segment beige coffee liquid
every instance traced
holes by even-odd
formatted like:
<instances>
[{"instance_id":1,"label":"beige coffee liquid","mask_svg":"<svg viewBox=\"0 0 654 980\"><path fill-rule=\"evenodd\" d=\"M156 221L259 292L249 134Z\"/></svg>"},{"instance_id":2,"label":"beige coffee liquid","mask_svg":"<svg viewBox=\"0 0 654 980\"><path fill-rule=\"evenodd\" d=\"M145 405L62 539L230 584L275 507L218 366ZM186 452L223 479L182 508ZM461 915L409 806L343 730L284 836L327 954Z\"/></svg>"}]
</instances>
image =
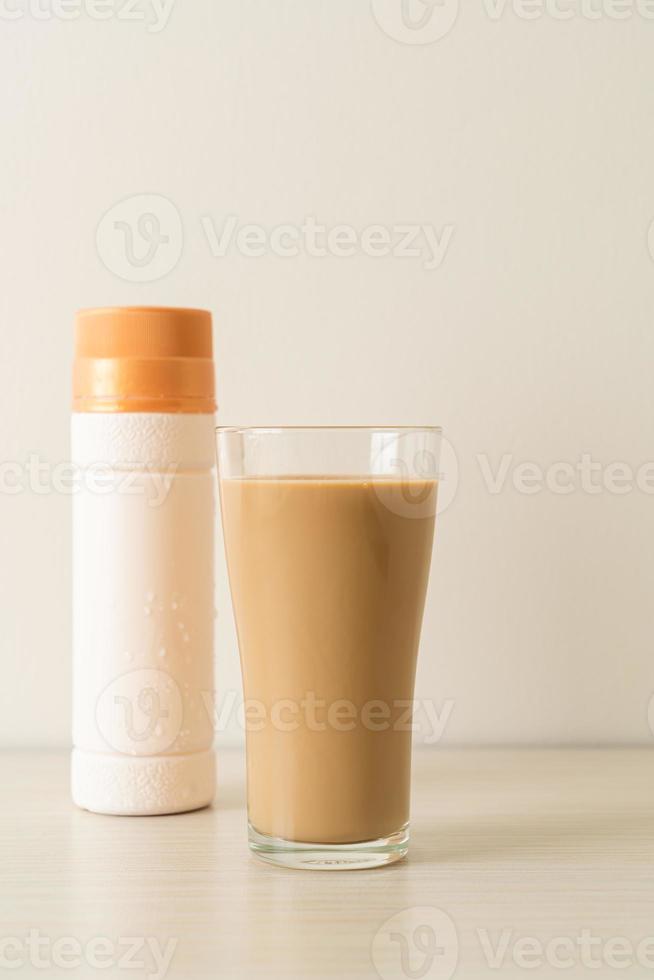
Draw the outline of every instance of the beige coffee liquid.
<instances>
[{"instance_id":1,"label":"beige coffee liquid","mask_svg":"<svg viewBox=\"0 0 654 980\"><path fill-rule=\"evenodd\" d=\"M238 628L247 712L248 803L250 823L261 833L294 841L316 843L349 843L383 838L400 830L409 820L411 734L409 708L413 696L416 659L432 546L437 487L435 481L300 477L228 479L221 482L222 512L232 595Z\"/></svg>"}]
</instances>

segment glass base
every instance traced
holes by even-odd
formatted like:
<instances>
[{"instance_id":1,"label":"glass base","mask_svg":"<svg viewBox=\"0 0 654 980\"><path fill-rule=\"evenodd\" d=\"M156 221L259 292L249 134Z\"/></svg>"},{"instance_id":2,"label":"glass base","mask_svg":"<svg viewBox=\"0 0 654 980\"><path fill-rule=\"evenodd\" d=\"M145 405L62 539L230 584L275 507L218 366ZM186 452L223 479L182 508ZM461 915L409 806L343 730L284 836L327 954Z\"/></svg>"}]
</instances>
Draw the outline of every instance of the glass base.
<instances>
[{"instance_id":1,"label":"glass base","mask_svg":"<svg viewBox=\"0 0 654 980\"><path fill-rule=\"evenodd\" d=\"M315 844L290 841L261 834L249 823L249 846L254 855L265 862L285 868L328 871L363 870L385 866L397 862L405 857L408 851L410 837L408 824L398 832L386 838L349 844Z\"/></svg>"}]
</instances>

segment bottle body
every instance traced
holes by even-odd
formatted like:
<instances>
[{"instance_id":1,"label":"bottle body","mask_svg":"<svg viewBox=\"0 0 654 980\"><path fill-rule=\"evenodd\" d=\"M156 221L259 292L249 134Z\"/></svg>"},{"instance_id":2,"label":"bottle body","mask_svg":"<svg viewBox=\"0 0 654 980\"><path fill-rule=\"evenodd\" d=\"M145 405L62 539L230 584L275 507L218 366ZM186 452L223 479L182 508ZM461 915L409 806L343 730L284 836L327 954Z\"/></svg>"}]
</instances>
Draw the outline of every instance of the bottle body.
<instances>
[{"instance_id":1,"label":"bottle body","mask_svg":"<svg viewBox=\"0 0 654 980\"><path fill-rule=\"evenodd\" d=\"M72 458L80 473L79 490L73 499L73 624L74 646L72 793L74 801L82 808L102 813L144 815L182 812L210 804L215 790L212 713L213 679L215 483L214 418L212 414L137 412L77 412L72 417Z\"/></svg>"}]
</instances>

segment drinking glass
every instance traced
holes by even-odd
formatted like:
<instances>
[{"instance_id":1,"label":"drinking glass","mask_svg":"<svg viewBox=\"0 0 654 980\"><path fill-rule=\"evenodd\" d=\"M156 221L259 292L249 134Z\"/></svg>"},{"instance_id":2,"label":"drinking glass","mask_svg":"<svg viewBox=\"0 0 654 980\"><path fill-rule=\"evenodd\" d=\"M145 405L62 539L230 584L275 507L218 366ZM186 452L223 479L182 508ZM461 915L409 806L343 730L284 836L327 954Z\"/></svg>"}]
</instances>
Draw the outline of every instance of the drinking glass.
<instances>
[{"instance_id":1,"label":"drinking glass","mask_svg":"<svg viewBox=\"0 0 654 980\"><path fill-rule=\"evenodd\" d=\"M385 865L401 859L408 851L412 712L417 654L433 544L441 431L436 427L296 428L219 428L217 435L222 519L229 577L239 643L245 703L249 837L251 851L268 862L293 868L354 869Z\"/></svg>"}]
</instances>

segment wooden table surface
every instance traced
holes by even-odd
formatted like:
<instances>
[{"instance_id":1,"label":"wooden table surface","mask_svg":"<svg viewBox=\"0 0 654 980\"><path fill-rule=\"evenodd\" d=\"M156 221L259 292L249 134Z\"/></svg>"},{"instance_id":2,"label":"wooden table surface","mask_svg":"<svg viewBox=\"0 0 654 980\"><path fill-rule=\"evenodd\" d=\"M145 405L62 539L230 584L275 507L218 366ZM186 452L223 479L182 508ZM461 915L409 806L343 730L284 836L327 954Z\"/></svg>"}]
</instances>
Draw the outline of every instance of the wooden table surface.
<instances>
[{"instance_id":1,"label":"wooden table surface","mask_svg":"<svg viewBox=\"0 0 654 980\"><path fill-rule=\"evenodd\" d=\"M590 977L654 977L654 856L654 752L646 749L608 750L423 750L415 753L411 852L408 860L383 870L355 872L315 872L280 870L257 862L247 851L242 754L236 750L219 753L219 795L214 808L182 816L147 818L106 818L74 809L68 795L68 760L66 754L0 753L0 974L15 977L156 978L363 978Z\"/></svg>"}]
</instances>

